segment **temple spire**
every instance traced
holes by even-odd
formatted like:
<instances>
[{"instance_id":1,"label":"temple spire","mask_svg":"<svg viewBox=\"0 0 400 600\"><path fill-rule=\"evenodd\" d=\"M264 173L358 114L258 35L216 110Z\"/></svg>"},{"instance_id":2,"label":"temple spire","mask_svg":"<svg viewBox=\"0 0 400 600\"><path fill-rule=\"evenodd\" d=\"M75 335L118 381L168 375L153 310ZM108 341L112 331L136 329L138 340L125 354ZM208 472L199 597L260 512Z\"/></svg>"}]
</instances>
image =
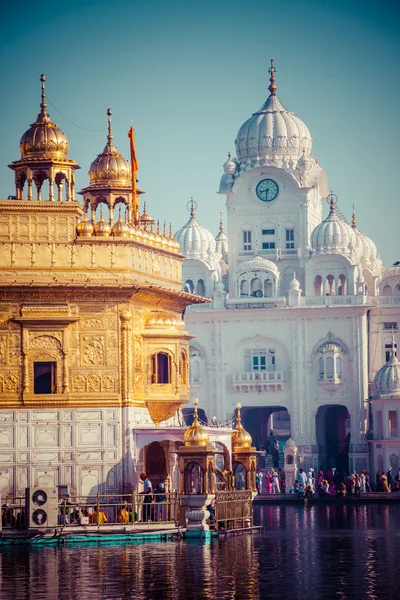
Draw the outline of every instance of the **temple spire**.
<instances>
[{"instance_id":1,"label":"temple spire","mask_svg":"<svg viewBox=\"0 0 400 600\"><path fill-rule=\"evenodd\" d=\"M109 144L111 144L113 139L112 132L111 119L112 111L109 107L107 110L108 120L108 133L107 137Z\"/></svg>"},{"instance_id":2,"label":"temple spire","mask_svg":"<svg viewBox=\"0 0 400 600\"><path fill-rule=\"evenodd\" d=\"M268 88L272 96L276 95L277 86L275 84L275 75L276 69L274 66L274 62L272 58L271 61L271 65L269 69L270 77L270 85Z\"/></svg>"},{"instance_id":3,"label":"temple spire","mask_svg":"<svg viewBox=\"0 0 400 600\"><path fill-rule=\"evenodd\" d=\"M219 230L222 234L223 230L223 226L222 211L220 213L220 223Z\"/></svg>"},{"instance_id":4,"label":"temple spire","mask_svg":"<svg viewBox=\"0 0 400 600\"><path fill-rule=\"evenodd\" d=\"M355 208L355 204L352 205L353 210L352 215L352 220L351 225L353 229L357 229L356 219Z\"/></svg>"},{"instance_id":5,"label":"temple spire","mask_svg":"<svg viewBox=\"0 0 400 600\"><path fill-rule=\"evenodd\" d=\"M194 200L192 196L191 199L186 205L190 213L191 220L195 218L195 211L197 208L197 204Z\"/></svg>"},{"instance_id":6,"label":"temple spire","mask_svg":"<svg viewBox=\"0 0 400 600\"><path fill-rule=\"evenodd\" d=\"M47 105L45 101L46 97L45 96L45 86L46 76L42 73L40 77L41 85L41 106L40 104L42 116L43 115L47 115L46 111Z\"/></svg>"}]
</instances>

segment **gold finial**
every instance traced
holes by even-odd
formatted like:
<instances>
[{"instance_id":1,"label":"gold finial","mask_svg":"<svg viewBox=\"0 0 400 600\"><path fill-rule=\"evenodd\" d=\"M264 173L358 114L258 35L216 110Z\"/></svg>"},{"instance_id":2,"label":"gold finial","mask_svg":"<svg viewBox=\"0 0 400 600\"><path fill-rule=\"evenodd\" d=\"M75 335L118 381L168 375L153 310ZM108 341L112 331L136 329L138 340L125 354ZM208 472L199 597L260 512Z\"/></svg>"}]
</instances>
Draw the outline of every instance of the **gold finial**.
<instances>
[{"instance_id":1,"label":"gold finial","mask_svg":"<svg viewBox=\"0 0 400 600\"><path fill-rule=\"evenodd\" d=\"M189 209L190 206L190 215L192 219L195 217L195 211L197 208L197 204L194 200L192 196L190 202L187 203L187 208Z\"/></svg>"},{"instance_id":2,"label":"gold finial","mask_svg":"<svg viewBox=\"0 0 400 600\"><path fill-rule=\"evenodd\" d=\"M46 76L43 74L40 75L41 87L41 106L40 104L42 114L45 115L46 111L47 105L45 101L45 86Z\"/></svg>"},{"instance_id":3,"label":"gold finial","mask_svg":"<svg viewBox=\"0 0 400 600\"><path fill-rule=\"evenodd\" d=\"M101 205L100 207L100 221L104 220L103 219L103 210Z\"/></svg>"},{"instance_id":4,"label":"gold finial","mask_svg":"<svg viewBox=\"0 0 400 600\"><path fill-rule=\"evenodd\" d=\"M108 133L107 138L110 144L112 143L113 136L112 135L111 119L112 111L109 107L107 110L108 120Z\"/></svg>"},{"instance_id":5,"label":"gold finial","mask_svg":"<svg viewBox=\"0 0 400 600\"><path fill-rule=\"evenodd\" d=\"M118 220L120 222L122 221L121 216L122 218L122 212L121 207L119 207Z\"/></svg>"},{"instance_id":6,"label":"gold finial","mask_svg":"<svg viewBox=\"0 0 400 600\"><path fill-rule=\"evenodd\" d=\"M193 415L194 417L192 425L188 428L184 435L184 442L186 446L207 446L209 442L209 436L205 430L202 427L199 422L198 417L198 400L196 397L193 401L194 407L194 411Z\"/></svg>"},{"instance_id":7,"label":"gold finial","mask_svg":"<svg viewBox=\"0 0 400 600\"><path fill-rule=\"evenodd\" d=\"M163 234L166 238L167 233L166 232L166 221L164 221L163 230Z\"/></svg>"},{"instance_id":8,"label":"gold finial","mask_svg":"<svg viewBox=\"0 0 400 600\"><path fill-rule=\"evenodd\" d=\"M229 151L228 153L228 158L229 162L231 158L231 154Z\"/></svg>"},{"instance_id":9,"label":"gold finial","mask_svg":"<svg viewBox=\"0 0 400 600\"><path fill-rule=\"evenodd\" d=\"M355 229L357 228L356 219L355 208L355 204L352 205L353 211L352 216L352 220L351 224L353 229Z\"/></svg>"},{"instance_id":10,"label":"gold finial","mask_svg":"<svg viewBox=\"0 0 400 600\"><path fill-rule=\"evenodd\" d=\"M157 223L157 234L160 234L160 222L158 218Z\"/></svg>"},{"instance_id":11,"label":"gold finial","mask_svg":"<svg viewBox=\"0 0 400 600\"><path fill-rule=\"evenodd\" d=\"M277 87L275 84L275 75L276 69L274 66L274 62L272 58L271 61L271 65L269 69L269 72L271 76L270 79L270 85L268 88L272 96L276 94Z\"/></svg>"},{"instance_id":12,"label":"gold finial","mask_svg":"<svg viewBox=\"0 0 400 600\"><path fill-rule=\"evenodd\" d=\"M335 205L337 202L337 196L334 194L332 189L331 189L328 199L330 206L330 214L333 214L335 210Z\"/></svg>"},{"instance_id":13,"label":"gold finial","mask_svg":"<svg viewBox=\"0 0 400 600\"><path fill-rule=\"evenodd\" d=\"M222 211L220 213L220 224L219 231L222 232L223 232L223 226Z\"/></svg>"}]
</instances>

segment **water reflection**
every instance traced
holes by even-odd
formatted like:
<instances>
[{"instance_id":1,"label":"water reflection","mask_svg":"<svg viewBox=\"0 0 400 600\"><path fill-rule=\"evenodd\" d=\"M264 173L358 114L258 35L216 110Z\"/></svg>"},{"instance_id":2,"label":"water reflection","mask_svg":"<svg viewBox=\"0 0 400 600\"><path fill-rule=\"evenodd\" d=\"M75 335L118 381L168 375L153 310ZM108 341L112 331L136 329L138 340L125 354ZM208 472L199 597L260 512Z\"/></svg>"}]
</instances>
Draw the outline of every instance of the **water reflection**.
<instances>
[{"instance_id":1,"label":"water reflection","mask_svg":"<svg viewBox=\"0 0 400 600\"><path fill-rule=\"evenodd\" d=\"M184 600L209 599L262 600L271 598L319 600L327 598L383 600L400 596L400 580L396 572L400 554L400 506L367 505L363 506L337 505L318 506L268 506L256 508L256 519L265 527L264 534L222 538L206 543L194 541L151 542L125 545L116 544L34 547L2 547L0 553L0 596L2 600L63 600L92 599Z\"/></svg>"}]
</instances>

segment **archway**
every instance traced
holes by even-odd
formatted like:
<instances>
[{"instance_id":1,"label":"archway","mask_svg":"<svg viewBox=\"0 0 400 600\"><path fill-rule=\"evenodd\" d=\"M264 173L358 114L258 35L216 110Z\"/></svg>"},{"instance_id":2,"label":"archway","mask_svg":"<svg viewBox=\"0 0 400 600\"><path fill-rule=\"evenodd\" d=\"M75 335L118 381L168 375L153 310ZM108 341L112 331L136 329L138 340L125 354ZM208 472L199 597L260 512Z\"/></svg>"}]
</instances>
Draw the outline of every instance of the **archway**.
<instances>
[{"instance_id":1,"label":"archway","mask_svg":"<svg viewBox=\"0 0 400 600\"><path fill-rule=\"evenodd\" d=\"M347 408L342 405L329 405L318 408L316 419L316 432L319 451L319 456L320 468L325 471L333 468L337 469L338 474L349 473L349 445L350 441L349 422L349 414Z\"/></svg>"},{"instance_id":2,"label":"archway","mask_svg":"<svg viewBox=\"0 0 400 600\"><path fill-rule=\"evenodd\" d=\"M257 448L266 447L271 430L274 437L280 444L281 450L285 441L290 437L291 433L290 415L287 409L281 406L275 406L273 407L243 407L241 412L242 422L245 429L249 432L253 439L253 443Z\"/></svg>"},{"instance_id":3,"label":"archway","mask_svg":"<svg viewBox=\"0 0 400 600\"><path fill-rule=\"evenodd\" d=\"M145 469L154 488L160 481L164 482L168 474L167 469L165 452L163 446L158 442L152 442L147 446L146 451Z\"/></svg>"}]
</instances>

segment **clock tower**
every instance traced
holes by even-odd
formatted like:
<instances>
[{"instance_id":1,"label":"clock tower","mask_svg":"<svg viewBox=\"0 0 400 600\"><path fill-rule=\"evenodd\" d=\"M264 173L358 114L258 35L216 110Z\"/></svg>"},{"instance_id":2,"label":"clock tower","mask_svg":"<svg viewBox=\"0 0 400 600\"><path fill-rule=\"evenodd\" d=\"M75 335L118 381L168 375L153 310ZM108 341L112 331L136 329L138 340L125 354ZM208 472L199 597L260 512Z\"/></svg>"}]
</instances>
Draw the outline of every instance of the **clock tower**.
<instances>
[{"instance_id":1,"label":"clock tower","mask_svg":"<svg viewBox=\"0 0 400 600\"><path fill-rule=\"evenodd\" d=\"M301 120L283 106L276 95L275 68L271 59L269 97L261 108L250 117L240 128L235 142L237 158L228 157L228 161L224 164L224 174L221 179L219 193L226 195L229 242L229 302L249 302L276 302L287 295L294 273L305 291L304 266L310 255L310 237L313 230L321 221L321 200L328 195L326 174L312 155L312 140L309 130ZM249 262L252 266L251 271L247 271ZM257 257L256 271L253 263Z\"/></svg>"}]
</instances>

